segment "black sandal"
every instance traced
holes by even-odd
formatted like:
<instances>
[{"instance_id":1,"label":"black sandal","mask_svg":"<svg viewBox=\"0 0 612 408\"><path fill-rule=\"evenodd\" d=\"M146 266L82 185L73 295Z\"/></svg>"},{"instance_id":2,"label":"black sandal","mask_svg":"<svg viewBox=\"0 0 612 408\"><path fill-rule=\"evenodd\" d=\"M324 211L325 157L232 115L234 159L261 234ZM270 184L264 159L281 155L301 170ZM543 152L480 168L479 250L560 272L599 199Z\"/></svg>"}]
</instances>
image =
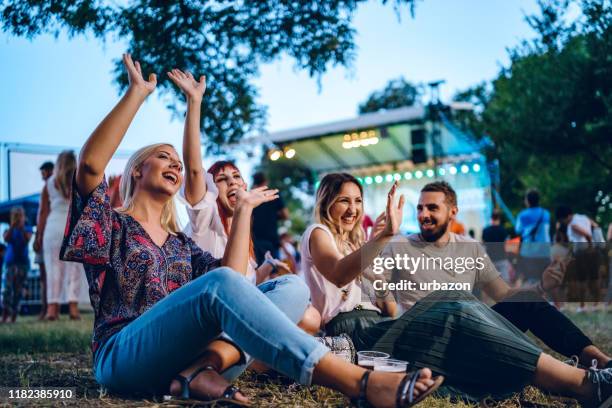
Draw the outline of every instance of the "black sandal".
<instances>
[{"instance_id":1,"label":"black sandal","mask_svg":"<svg viewBox=\"0 0 612 408\"><path fill-rule=\"evenodd\" d=\"M416 405L432 393L437 390L444 380L444 376L438 376L433 379L434 383L421 395L414 399L413 394L414 388L420 376L421 370L417 370L407 374L400 383L397 390L396 403L396 408L406 408ZM360 381L360 389L358 398L356 400L352 400L352 403L358 407L366 407L371 406L367 400L366 395L367 386L371 370L367 370L363 375Z\"/></svg>"},{"instance_id":2,"label":"black sandal","mask_svg":"<svg viewBox=\"0 0 612 408\"><path fill-rule=\"evenodd\" d=\"M174 380L178 381L181 387L181 393L179 398L184 399L191 399L191 396L189 388L189 384L202 372L211 370L216 372L218 371L213 365L207 365L197 369L187 377L177 374L174 378ZM219 397L207 399L208 402L226 402L241 406L250 406L250 404L235 399L236 394L241 391L236 385L229 385L224 391L222 395Z\"/></svg>"}]
</instances>

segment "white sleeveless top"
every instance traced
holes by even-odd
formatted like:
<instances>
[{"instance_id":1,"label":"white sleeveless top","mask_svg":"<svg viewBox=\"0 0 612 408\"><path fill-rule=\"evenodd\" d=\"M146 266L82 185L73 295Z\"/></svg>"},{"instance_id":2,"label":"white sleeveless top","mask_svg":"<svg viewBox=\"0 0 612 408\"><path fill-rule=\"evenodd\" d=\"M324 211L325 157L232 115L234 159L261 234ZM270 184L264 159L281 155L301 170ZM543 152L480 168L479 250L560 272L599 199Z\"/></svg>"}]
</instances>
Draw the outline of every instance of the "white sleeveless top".
<instances>
[{"instance_id":1,"label":"white sleeveless top","mask_svg":"<svg viewBox=\"0 0 612 408\"><path fill-rule=\"evenodd\" d=\"M312 305L318 310L322 317L322 324L325 325L340 313L352 311L356 306L360 305L365 309L380 311L377 307L370 302L362 302L362 289L356 278L348 284L340 288L325 278L318 270L314 264L310 251L309 243L311 234L315 229L320 228L328 234L332 243L334 250L341 254L337 247L333 236L330 230L324 224L313 224L307 228L302 237L300 245L301 258L299 275L303 277L310 289ZM347 294L347 298L343 301L343 289Z\"/></svg>"},{"instance_id":2,"label":"white sleeveless top","mask_svg":"<svg viewBox=\"0 0 612 408\"><path fill-rule=\"evenodd\" d=\"M59 227L63 234L63 229L65 228L68 212L70 202L70 198L65 198L60 191L55 185L55 176L53 175L47 180L46 185L49 197L50 209L46 228L49 228L50 224L53 228Z\"/></svg>"}]
</instances>

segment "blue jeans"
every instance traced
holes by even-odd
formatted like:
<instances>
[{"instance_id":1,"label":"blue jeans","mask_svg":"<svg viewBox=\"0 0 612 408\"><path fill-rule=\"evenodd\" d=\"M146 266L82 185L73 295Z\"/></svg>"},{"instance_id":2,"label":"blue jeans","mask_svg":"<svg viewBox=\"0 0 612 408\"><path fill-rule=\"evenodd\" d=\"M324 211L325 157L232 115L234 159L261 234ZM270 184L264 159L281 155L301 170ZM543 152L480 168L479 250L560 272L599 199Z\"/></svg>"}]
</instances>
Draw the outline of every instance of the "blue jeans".
<instances>
[{"instance_id":1,"label":"blue jeans","mask_svg":"<svg viewBox=\"0 0 612 408\"><path fill-rule=\"evenodd\" d=\"M279 277L265 282L256 287L280 310L285 313L290 320L296 324L301 320L306 309L310 302L310 292L304 280L295 275L284 275ZM243 373L254 360L249 354L243 356L244 360L223 372L223 377L229 381L233 381ZM222 333L221 338L234 342L226 333Z\"/></svg>"},{"instance_id":2,"label":"blue jeans","mask_svg":"<svg viewBox=\"0 0 612 408\"><path fill-rule=\"evenodd\" d=\"M295 277L287 277L280 281L267 282L268 297L239 274L228 268L219 268L200 277L170 294L106 341L94 357L94 370L96 381L115 392L125 393L140 392L166 392L173 377L190 364L203 352L207 344L224 332L244 351L278 371L305 385L310 384L315 365L329 350L296 326L289 316L297 322L306 308L308 292L304 284ZM302 292L300 298L306 298L306 302L294 308L292 299L285 298L282 293L284 287L292 288L287 294ZM271 300L280 300L287 307L285 315Z\"/></svg>"}]
</instances>

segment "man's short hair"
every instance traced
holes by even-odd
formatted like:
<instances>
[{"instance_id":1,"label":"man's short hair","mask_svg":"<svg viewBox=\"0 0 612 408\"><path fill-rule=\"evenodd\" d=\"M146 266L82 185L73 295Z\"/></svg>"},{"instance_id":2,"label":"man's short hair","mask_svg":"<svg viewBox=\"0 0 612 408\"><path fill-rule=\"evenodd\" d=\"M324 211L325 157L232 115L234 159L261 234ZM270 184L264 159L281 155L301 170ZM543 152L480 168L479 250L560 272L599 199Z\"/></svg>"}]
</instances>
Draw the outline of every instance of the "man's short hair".
<instances>
[{"instance_id":1,"label":"man's short hair","mask_svg":"<svg viewBox=\"0 0 612 408\"><path fill-rule=\"evenodd\" d=\"M42 170L49 171L53 171L54 167L54 163L50 161L46 161L40 166L39 170L44 171Z\"/></svg>"},{"instance_id":2,"label":"man's short hair","mask_svg":"<svg viewBox=\"0 0 612 408\"><path fill-rule=\"evenodd\" d=\"M253 174L253 184L256 185L261 185L265 183L266 182L266 178L263 172L255 172L257 173Z\"/></svg>"},{"instance_id":3,"label":"man's short hair","mask_svg":"<svg viewBox=\"0 0 612 408\"><path fill-rule=\"evenodd\" d=\"M557 220L562 220L564 219L573 213L572 209L569 206L565 205L561 205L555 209L555 215Z\"/></svg>"},{"instance_id":4,"label":"man's short hair","mask_svg":"<svg viewBox=\"0 0 612 408\"><path fill-rule=\"evenodd\" d=\"M494 210L491 217L492 220L499 221L501 222L502 216L501 212L497 210Z\"/></svg>"},{"instance_id":5,"label":"man's short hair","mask_svg":"<svg viewBox=\"0 0 612 408\"><path fill-rule=\"evenodd\" d=\"M526 194L526 198L527 202L530 207L535 207L539 206L540 200L540 196L539 192L535 189L529 189Z\"/></svg>"},{"instance_id":6,"label":"man's short hair","mask_svg":"<svg viewBox=\"0 0 612 408\"><path fill-rule=\"evenodd\" d=\"M444 193L446 202L449 206L453 207L457 207L457 196L455 191L450 184L444 181L438 181L426 184L421 190L421 193L426 192L440 192Z\"/></svg>"}]
</instances>

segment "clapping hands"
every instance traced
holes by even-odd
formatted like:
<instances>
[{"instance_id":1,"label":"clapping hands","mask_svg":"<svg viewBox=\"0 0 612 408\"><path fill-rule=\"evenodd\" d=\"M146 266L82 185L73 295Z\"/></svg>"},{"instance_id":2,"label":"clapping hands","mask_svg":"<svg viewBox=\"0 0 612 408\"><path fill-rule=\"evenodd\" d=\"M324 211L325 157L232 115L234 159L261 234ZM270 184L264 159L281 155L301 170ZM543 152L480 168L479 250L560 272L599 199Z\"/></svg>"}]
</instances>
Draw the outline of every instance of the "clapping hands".
<instances>
[{"instance_id":1,"label":"clapping hands","mask_svg":"<svg viewBox=\"0 0 612 408\"><path fill-rule=\"evenodd\" d=\"M255 208L260 205L266 202L272 201L278 198L278 189L270 189L266 186L261 187L255 188L249 191L239 189L236 191L237 203L237 207L245 207Z\"/></svg>"}]
</instances>

